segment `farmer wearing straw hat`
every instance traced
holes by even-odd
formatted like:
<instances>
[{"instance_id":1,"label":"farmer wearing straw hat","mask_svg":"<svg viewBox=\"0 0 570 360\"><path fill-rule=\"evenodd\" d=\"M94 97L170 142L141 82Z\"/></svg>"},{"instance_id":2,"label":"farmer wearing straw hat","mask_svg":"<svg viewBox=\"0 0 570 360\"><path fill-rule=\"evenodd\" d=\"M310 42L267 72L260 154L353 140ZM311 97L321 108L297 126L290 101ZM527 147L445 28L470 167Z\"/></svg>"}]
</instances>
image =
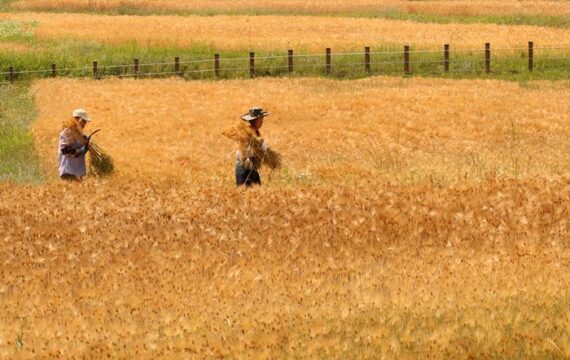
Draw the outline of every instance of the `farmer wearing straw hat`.
<instances>
[{"instance_id":1,"label":"farmer wearing straw hat","mask_svg":"<svg viewBox=\"0 0 570 360\"><path fill-rule=\"evenodd\" d=\"M266 141L262 138L259 130L263 124L264 118L270 114L259 107L255 107L250 109L247 113L241 116L242 121L230 128L224 131L224 135L231 139L236 141L237 145L235 174L236 180L236 184L239 186L243 185L248 186L255 185L261 185L261 179L258 171L262 164L264 164L273 169L280 167L281 163L281 158L279 154L269 149Z\"/></svg>"},{"instance_id":2,"label":"farmer wearing straw hat","mask_svg":"<svg viewBox=\"0 0 570 360\"><path fill-rule=\"evenodd\" d=\"M59 175L62 180L75 181L81 180L86 174L86 164L85 155L89 148L88 146L90 137L84 136L83 131L86 125L90 120L85 110L81 109L77 109L72 112L72 117L63 123L63 128L60 134L58 149L58 163Z\"/></svg>"}]
</instances>

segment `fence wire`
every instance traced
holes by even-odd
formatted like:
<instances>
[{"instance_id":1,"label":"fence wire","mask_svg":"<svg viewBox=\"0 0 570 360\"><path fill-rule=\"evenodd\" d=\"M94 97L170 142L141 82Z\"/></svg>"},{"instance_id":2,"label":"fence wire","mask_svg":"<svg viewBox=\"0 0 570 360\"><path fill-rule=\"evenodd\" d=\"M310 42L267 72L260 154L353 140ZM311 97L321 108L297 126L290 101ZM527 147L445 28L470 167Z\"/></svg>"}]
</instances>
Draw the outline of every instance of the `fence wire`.
<instances>
[{"instance_id":1,"label":"fence wire","mask_svg":"<svg viewBox=\"0 0 570 360\"><path fill-rule=\"evenodd\" d=\"M488 58L478 53L486 53L490 50L480 48L476 49L422 50L379 51L347 52L329 52L313 54L303 54L269 55L255 57L255 53L247 57L218 57L182 60L178 57L173 61L141 63L139 61L128 64L105 65L99 64L93 66L53 68L45 69L19 70L12 66L9 71L0 72L0 86L27 76L49 77L66 75L73 76L75 71L81 73L83 77L101 78L107 76L117 76L123 78L136 77L147 77L173 75L190 77L200 74L227 74L235 71L243 75L249 73L294 72L298 70L315 69L322 73L333 74L337 68L352 68L368 74L377 73L396 72L395 67L399 66L402 73L407 65L411 73L414 65L418 74L439 74L443 73L489 71L496 73L521 70L530 66L529 47L491 48ZM566 53L561 54L553 53L563 50L569 50L570 46L558 47L533 47L532 67L537 70L546 69L570 69L565 61L570 59ZM508 69L500 64L509 62L521 62L520 68ZM441 53L440 59L429 58L425 59L420 56ZM491 54L513 52L512 56L495 56ZM466 66L470 69L457 69L457 66ZM489 70L485 66L487 62L492 66ZM542 55L537 56L537 51L544 51ZM443 56L448 53L448 60ZM553 66L558 62L562 62L557 66ZM444 69L446 63L449 69Z\"/></svg>"}]
</instances>

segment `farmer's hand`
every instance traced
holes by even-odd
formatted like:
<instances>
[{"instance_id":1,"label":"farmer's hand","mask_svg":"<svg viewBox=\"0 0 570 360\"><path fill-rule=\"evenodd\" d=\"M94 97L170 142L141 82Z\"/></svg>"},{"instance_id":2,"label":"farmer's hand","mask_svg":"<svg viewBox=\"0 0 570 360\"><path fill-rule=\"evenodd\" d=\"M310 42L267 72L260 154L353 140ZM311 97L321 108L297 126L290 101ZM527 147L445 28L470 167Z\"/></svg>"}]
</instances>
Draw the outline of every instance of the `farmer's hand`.
<instances>
[{"instance_id":1,"label":"farmer's hand","mask_svg":"<svg viewBox=\"0 0 570 360\"><path fill-rule=\"evenodd\" d=\"M76 153L77 155L81 155L86 154L89 149L87 145L83 145L80 149L78 149Z\"/></svg>"}]
</instances>

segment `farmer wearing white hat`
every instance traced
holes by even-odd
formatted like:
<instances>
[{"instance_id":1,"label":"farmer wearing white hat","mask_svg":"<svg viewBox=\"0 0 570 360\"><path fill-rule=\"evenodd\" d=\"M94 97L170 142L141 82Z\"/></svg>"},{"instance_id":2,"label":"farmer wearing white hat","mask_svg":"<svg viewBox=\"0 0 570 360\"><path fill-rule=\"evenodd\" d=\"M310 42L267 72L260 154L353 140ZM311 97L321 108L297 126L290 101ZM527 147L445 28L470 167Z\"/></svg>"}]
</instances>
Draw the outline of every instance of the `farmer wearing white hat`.
<instances>
[{"instance_id":1,"label":"farmer wearing white hat","mask_svg":"<svg viewBox=\"0 0 570 360\"><path fill-rule=\"evenodd\" d=\"M75 109L72 113L72 117L63 123L63 128L59 136L58 153L58 165L59 175L62 180L79 180L86 175L86 166L85 155L88 150L89 138L83 134L83 130L90 119L86 111L82 109Z\"/></svg>"},{"instance_id":2,"label":"farmer wearing white hat","mask_svg":"<svg viewBox=\"0 0 570 360\"><path fill-rule=\"evenodd\" d=\"M263 124L264 118L270 114L259 107L255 107L250 109L247 113L241 116L242 121L238 124L224 131L224 135L236 141L237 145L235 175L236 179L236 184L239 186L243 185L247 186L256 185L261 185L261 180L258 170L264 161L264 157L268 152L267 142L262 138L259 130Z\"/></svg>"}]
</instances>

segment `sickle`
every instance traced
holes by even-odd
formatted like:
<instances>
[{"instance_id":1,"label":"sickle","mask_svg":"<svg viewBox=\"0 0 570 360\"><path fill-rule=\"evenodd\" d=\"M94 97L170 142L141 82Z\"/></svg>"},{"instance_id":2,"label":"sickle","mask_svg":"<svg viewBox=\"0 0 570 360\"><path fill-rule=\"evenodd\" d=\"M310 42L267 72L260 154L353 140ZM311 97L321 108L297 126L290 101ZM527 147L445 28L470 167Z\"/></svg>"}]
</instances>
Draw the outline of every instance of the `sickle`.
<instances>
[{"instance_id":1,"label":"sickle","mask_svg":"<svg viewBox=\"0 0 570 360\"><path fill-rule=\"evenodd\" d=\"M87 141L90 141L91 137L96 133L102 129L97 129L95 130L87 137Z\"/></svg>"}]
</instances>

